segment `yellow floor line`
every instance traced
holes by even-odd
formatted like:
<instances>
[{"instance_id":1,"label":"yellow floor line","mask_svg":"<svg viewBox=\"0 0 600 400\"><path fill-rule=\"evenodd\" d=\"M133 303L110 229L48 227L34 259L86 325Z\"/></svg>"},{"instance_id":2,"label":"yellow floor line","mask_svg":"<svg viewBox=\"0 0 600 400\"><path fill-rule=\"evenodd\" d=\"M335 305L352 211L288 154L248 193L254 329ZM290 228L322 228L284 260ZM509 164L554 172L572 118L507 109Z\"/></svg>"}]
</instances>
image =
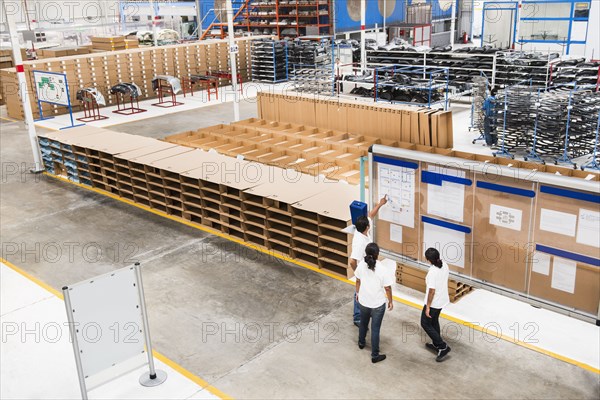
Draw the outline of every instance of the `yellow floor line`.
<instances>
[{"instance_id":1,"label":"yellow floor line","mask_svg":"<svg viewBox=\"0 0 600 400\"><path fill-rule=\"evenodd\" d=\"M48 176L83 188L109 197L171 220L179 222L196 229L215 235L256 250L270 255L321 274L351 285L356 285L353 281L347 279L286 256L272 253L267 250L253 245L210 228L200 226L185 220L181 218L172 216L165 213L120 197L112 193L85 185L74 182L64 177L43 172ZM499 333L490 332L486 330L486 334L497 337L509 342L579 367L600 375L600 369L542 348L515 339ZM448 320L481 332L485 330L482 326L476 325L452 316L442 313L441 316ZM424 305L394 296L395 301L420 310Z\"/></svg>"},{"instance_id":2,"label":"yellow floor line","mask_svg":"<svg viewBox=\"0 0 600 400\"><path fill-rule=\"evenodd\" d=\"M58 291L39 279L33 276L22 269L16 266L3 258L0 257L0 262L1 262L14 271L31 281L62 300L63 296L62 292Z\"/></svg>"},{"instance_id":3,"label":"yellow floor line","mask_svg":"<svg viewBox=\"0 0 600 400\"><path fill-rule=\"evenodd\" d=\"M222 399L232 399L232 397L227 395L207 382L157 351L155 349L153 352L154 357L178 372L195 383L203 389L207 390L214 395ZM0 262L21 275L49 292L62 300L63 300L63 296L61 292L53 288L49 285L35 277L1 257L0 258Z\"/></svg>"},{"instance_id":4,"label":"yellow floor line","mask_svg":"<svg viewBox=\"0 0 600 400\"><path fill-rule=\"evenodd\" d=\"M4 117L1 117L0 115L0 119L3 120L10 122L20 122L20 121Z\"/></svg>"}]
</instances>

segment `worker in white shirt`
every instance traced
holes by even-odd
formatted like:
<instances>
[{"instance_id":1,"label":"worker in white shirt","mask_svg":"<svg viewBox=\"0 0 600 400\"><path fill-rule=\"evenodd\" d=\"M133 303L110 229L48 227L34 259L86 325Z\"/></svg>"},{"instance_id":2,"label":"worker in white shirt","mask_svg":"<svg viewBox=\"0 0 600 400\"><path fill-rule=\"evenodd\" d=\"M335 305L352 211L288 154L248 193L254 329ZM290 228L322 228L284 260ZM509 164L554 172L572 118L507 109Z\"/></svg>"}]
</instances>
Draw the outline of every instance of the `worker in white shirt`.
<instances>
[{"instance_id":1,"label":"worker in white shirt","mask_svg":"<svg viewBox=\"0 0 600 400\"><path fill-rule=\"evenodd\" d=\"M355 225L356 230L353 237L351 252L349 259L349 264L353 271L355 271L359 262L363 260L365 256L365 249L367 245L373 241L370 233L371 219L376 216L382 206L387 203L387 199L385 195L367 216L361 216L357 218ZM353 321L355 326L360 327L360 308L355 298L354 301Z\"/></svg>"},{"instance_id":2,"label":"worker in white shirt","mask_svg":"<svg viewBox=\"0 0 600 400\"><path fill-rule=\"evenodd\" d=\"M382 322L386 309L386 301L389 312L393 309L393 302L391 285L395 282L394 270L384 268L383 264L377 260L379 255L379 246L375 243L369 243L365 248L366 255L360 263L355 271L356 281L356 297L358 301L360 309L360 321L358 343L358 348L363 349L366 343L366 335L369 323L372 319L371 326L371 355L372 363L376 363L386 359L386 355L379 352L380 334L380 330Z\"/></svg>"},{"instance_id":3,"label":"worker in white shirt","mask_svg":"<svg viewBox=\"0 0 600 400\"><path fill-rule=\"evenodd\" d=\"M438 250L434 248L430 248L425 251L425 256L431 265L426 276L426 290L423 309L421 316L421 326L434 343L427 343L426 347L436 352L436 361L440 362L450 352L451 348L442 340L439 321L439 317L443 307L449 304L448 284L449 272L447 264L440 259L440 254Z\"/></svg>"}]
</instances>

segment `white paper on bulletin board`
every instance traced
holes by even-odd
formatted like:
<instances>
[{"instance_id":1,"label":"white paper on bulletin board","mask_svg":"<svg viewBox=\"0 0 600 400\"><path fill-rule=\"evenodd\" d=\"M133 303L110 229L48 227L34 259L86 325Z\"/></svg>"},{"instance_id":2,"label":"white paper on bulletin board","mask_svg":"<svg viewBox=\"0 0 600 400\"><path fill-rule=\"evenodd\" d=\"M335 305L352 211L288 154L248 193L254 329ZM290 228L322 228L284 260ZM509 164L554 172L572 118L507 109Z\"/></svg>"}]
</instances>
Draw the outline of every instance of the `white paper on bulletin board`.
<instances>
[{"instance_id":1,"label":"white paper on bulletin board","mask_svg":"<svg viewBox=\"0 0 600 400\"><path fill-rule=\"evenodd\" d=\"M550 271L550 264L551 258L549 254L538 252L534 252L532 259L532 271L540 274L548 276Z\"/></svg>"},{"instance_id":2,"label":"white paper on bulletin board","mask_svg":"<svg viewBox=\"0 0 600 400\"><path fill-rule=\"evenodd\" d=\"M600 247L600 212L584 209L580 209L578 220L576 242L582 244L598 248Z\"/></svg>"},{"instance_id":3,"label":"white paper on bulletin board","mask_svg":"<svg viewBox=\"0 0 600 400\"><path fill-rule=\"evenodd\" d=\"M380 198L386 195L388 202L379 210L379 219L402 225L410 228L414 228L415 203L415 169L407 168L386 164L379 164L378 169L378 194Z\"/></svg>"},{"instance_id":4,"label":"white paper on bulletin board","mask_svg":"<svg viewBox=\"0 0 600 400\"><path fill-rule=\"evenodd\" d=\"M402 226L391 223L390 226L390 240L394 242L401 243L402 243L402 232L403 234Z\"/></svg>"},{"instance_id":5,"label":"white paper on bulletin board","mask_svg":"<svg viewBox=\"0 0 600 400\"><path fill-rule=\"evenodd\" d=\"M442 185L431 184L427 185L427 206L428 214L450 219L459 222L463 222L464 208L464 198L465 186L457 183L442 181ZM453 176L461 178L465 178L466 174L464 171L439 167L440 166L430 165L428 171L441 174Z\"/></svg>"},{"instance_id":6,"label":"white paper on bulletin board","mask_svg":"<svg viewBox=\"0 0 600 400\"><path fill-rule=\"evenodd\" d=\"M551 287L555 289L573 294L575 290L576 272L577 269L576 262L571 260L554 256L553 261Z\"/></svg>"},{"instance_id":7,"label":"white paper on bulletin board","mask_svg":"<svg viewBox=\"0 0 600 400\"><path fill-rule=\"evenodd\" d=\"M498 226L514 230L519 231L521 230L522 220L522 210L502 206L494 204L490 204L490 214L489 223Z\"/></svg>"},{"instance_id":8,"label":"white paper on bulletin board","mask_svg":"<svg viewBox=\"0 0 600 400\"><path fill-rule=\"evenodd\" d=\"M540 225L540 229L546 231L568 236L574 237L576 233L577 215L541 208Z\"/></svg>"},{"instance_id":9,"label":"white paper on bulletin board","mask_svg":"<svg viewBox=\"0 0 600 400\"><path fill-rule=\"evenodd\" d=\"M441 258L449 264L462 268L465 266L465 243L466 237L464 232L454 230L427 223L424 223L424 235L423 240L425 249L432 247L436 248L440 252Z\"/></svg>"}]
</instances>

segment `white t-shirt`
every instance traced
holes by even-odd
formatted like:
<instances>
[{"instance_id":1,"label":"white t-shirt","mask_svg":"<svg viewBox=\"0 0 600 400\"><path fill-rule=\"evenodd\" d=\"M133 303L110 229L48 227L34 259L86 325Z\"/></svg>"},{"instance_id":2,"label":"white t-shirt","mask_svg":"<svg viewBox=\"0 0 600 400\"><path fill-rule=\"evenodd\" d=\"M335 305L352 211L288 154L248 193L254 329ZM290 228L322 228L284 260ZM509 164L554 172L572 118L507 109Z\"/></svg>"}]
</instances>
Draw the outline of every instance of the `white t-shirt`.
<instances>
[{"instance_id":1,"label":"white t-shirt","mask_svg":"<svg viewBox=\"0 0 600 400\"><path fill-rule=\"evenodd\" d=\"M357 231L354 233L352 243L350 258L356 260L357 264L364 260L365 255L365 250L367 245L372 242L370 227L369 230L368 235L364 235L364 234ZM369 217L369 223L371 227L372 222Z\"/></svg>"},{"instance_id":2,"label":"white t-shirt","mask_svg":"<svg viewBox=\"0 0 600 400\"><path fill-rule=\"evenodd\" d=\"M424 304L427 304L429 289L435 289L434 297L431 304L430 308L441 309L446 306L450 302L449 298L448 287L449 270L447 265L444 261L441 269L434 265L430 265L426 278L426 290Z\"/></svg>"},{"instance_id":3,"label":"white t-shirt","mask_svg":"<svg viewBox=\"0 0 600 400\"><path fill-rule=\"evenodd\" d=\"M363 261L359 263L355 272L355 276L360 280L360 287L358 295L358 302L365 307L372 308L376 308L386 303L387 299L384 288L395 283L395 277L394 272L384 266L380 261L376 261L375 271L369 270L367 263Z\"/></svg>"}]
</instances>

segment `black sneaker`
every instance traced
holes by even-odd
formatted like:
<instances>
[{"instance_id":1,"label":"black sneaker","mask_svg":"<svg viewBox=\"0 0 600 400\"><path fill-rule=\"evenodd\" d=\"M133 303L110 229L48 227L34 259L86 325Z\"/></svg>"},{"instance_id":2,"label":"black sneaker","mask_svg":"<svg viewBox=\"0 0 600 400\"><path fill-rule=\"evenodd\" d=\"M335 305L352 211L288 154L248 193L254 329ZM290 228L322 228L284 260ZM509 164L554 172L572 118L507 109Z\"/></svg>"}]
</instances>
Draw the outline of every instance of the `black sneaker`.
<instances>
[{"instance_id":1,"label":"black sneaker","mask_svg":"<svg viewBox=\"0 0 600 400\"><path fill-rule=\"evenodd\" d=\"M361 350L364 349L365 345L365 344L358 343L359 350L360 348Z\"/></svg>"},{"instance_id":2,"label":"black sneaker","mask_svg":"<svg viewBox=\"0 0 600 400\"><path fill-rule=\"evenodd\" d=\"M446 348L442 350L439 350L436 360L437 362L441 362L446 355L451 351L451 348L448 346L446 346Z\"/></svg>"},{"instance_id":3,"label":"black sneaker","mask_svg":"<svg viewBox=\"0 0 600 400\"><path fill-rule=\"evenodd\" d=\"M437 353L438 353L438 349L431 343L427 343L425 344L428 349L433 351Z\"/></svg>"},{"instance_id":4,"label":"black sneaker","mask_svg":"<svg viewBox=\"0 0 600 400\"><path fill-rule=\"evenodd\" d=\"M360 321L354 321L354 325L357 327L360 327Z\"/></svg>"},{"instance_id":5,"label":"black sneaker","mask_svg":"<svg viewBox=\"0 0 600 400\"><path fill-rule=\"evenodd\" d=\"M386 355L385 354L381 354L373 358L372 359L372 363L377 363L386 359Z\"/></svg>"}]
</instances>

